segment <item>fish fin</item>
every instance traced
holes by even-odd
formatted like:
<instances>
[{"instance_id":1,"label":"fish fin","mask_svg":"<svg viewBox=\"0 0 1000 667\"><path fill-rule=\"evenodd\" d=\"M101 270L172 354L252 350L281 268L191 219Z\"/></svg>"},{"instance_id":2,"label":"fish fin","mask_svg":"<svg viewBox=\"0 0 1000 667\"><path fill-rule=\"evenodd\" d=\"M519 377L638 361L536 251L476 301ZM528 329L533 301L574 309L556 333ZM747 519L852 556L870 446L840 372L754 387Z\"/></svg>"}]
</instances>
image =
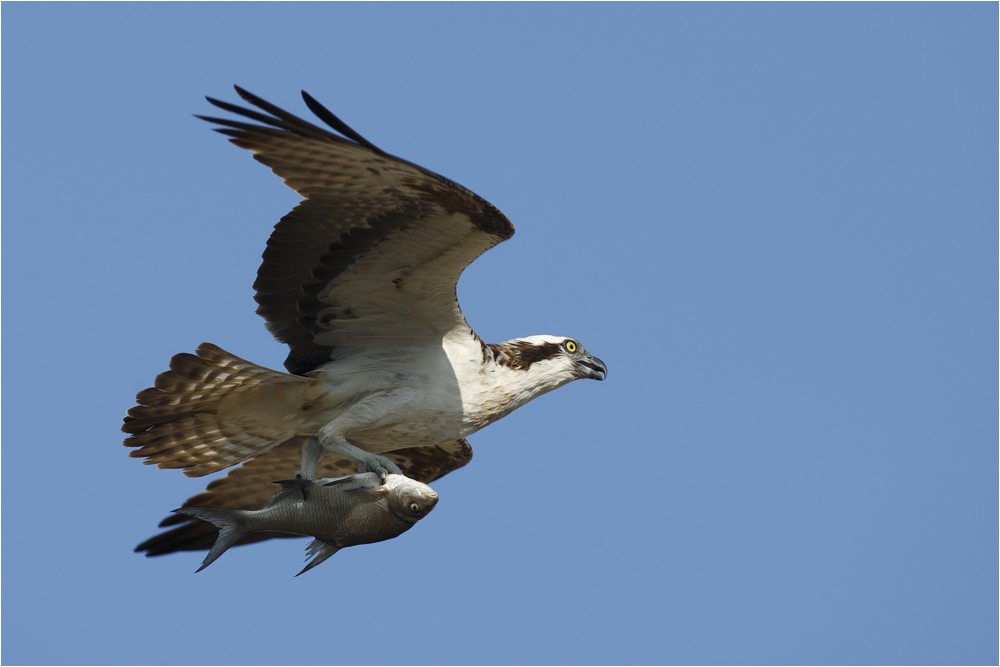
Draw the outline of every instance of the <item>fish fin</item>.
<instances>
[{"instance_id":1,"label":"fish fin","mask_svg":"<svg viewBox=\"0 0 1000 667\"><path fill-rule=\"evenodd\" d=\"M370 488L362 487L358 488L346 489L344 493L366 493L383 496L389 496L390 490L381 486L380 487Z\"/></svg>"},{"instance_id":2,"label":"fish fin","mask_svg":"<svg viewBox=\"0 0 1000 667\"><path fill-rule=\"evenodd\" d=\"M335 478L323 484L324 487L335 486L333 485L344 484L342 483L353 481L352 478L355 475L347 475Z\"/></svg>"},{"instance_id":3,"label":"fish fin","mask_svg":"<svg viewBox=\"0 0 1000 667\"><path fill-rule=\"evenodd\" d=\"M345 484L360 488L373 488L382 486L382 482L378 475L374 473L357 473L331 478L325 478L322 480L316 480L324 482L323 486L331 486Z\"/></svg>"},{"instance_id":4,"label":"fish fin","mask_svg":"<svg viewBox=\"0 0 1000 667\"><path fill-rule=\"evenodd\" d=\"M242 529L238 524L239 510L234 510L200 507L184 507L172 511L176 513L191 516L211 523L219 529L219 534L208 554L195 573L199 572L207 567L218 558L236 542L247 534Z\"/></svg>"},{"instance_id":5,"label":"fish fin","mask_svg":"<svg viewBox=\"0 0 1000 667\"><path fill-rule=\"evenodd\" d=\"M307 489L314 483L310 480L297 478L290 480L282 480L274 482L281 485L282 490L270 501L269 505L274 503L296 492L301 492L303 500L308 500Z\"/></svg>"},{"instance_id":6,"label":"fish fin","mask_svg":"<svg viewBox=\"0 0 1000 667\"><path fill-rule=\"evenodd\" d=\"M307 547L307 558L310 556L315 556L299 573L295 575L296 577L318 565L341 549L336 545L317 538L312 541Z\"/></svg>"},{"instance_id":7,"label":"fish fin","mask_svg":"<svg viewBox=\"0 0 1000 667\"><path fill-rule=\"evenodd\" d=\"M360 473L334 478L323 484L324 487L345 484L352 488L342 488L343 493L360 492L367 492L388 493L379 477L374 473Z\"/></svg>"}]
</instances>

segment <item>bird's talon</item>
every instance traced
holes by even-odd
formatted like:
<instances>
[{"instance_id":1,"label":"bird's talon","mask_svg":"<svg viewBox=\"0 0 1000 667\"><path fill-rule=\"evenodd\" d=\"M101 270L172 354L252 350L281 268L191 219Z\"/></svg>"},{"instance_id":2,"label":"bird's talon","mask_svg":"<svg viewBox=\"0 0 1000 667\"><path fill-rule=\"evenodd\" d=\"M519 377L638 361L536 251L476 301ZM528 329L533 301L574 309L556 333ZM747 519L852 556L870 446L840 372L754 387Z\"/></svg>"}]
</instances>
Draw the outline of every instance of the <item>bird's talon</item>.
<instances>
[{"instance_id":1,"label":"bird's talon","mask_svg":"<svg viewBox=\"0 0 1000 667\"><path fill-rule=\"evenodd\" d=\"M375 455L370 459L359 466L359 472L372 472L378 475L381 483L384 484L389 474L403 474L397 465L385 457Z\"/></svg>"}]
</instances>

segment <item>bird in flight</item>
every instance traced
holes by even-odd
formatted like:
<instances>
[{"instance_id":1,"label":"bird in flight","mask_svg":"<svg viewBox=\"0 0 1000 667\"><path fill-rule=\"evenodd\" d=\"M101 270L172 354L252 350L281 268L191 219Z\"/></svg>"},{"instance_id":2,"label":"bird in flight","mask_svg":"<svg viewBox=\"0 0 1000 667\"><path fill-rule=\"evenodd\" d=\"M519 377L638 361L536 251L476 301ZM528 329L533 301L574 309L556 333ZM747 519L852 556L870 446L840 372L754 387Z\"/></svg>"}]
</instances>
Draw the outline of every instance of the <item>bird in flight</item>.
<instances>
[{"instance_id":1,"label":"bird in flight","mask_svg":"<svg viewBox=\"0 0 1000 667\"><path fill-rule=\"evenodd\" d=\"M603 380L608 368L573 338L540 334L488 345L470 328L457 302L456 285L463 270L482 253L514 235L514 227L498 209L453 181L378 149L303 91L302 97L311 111L340 135L311 124L237 87L236 93L256 110L208 98L209 103L243 118L239 120L200 116L280 177L304 199L277 223L267 243L254 287L258 311L272 335L290 347L283 372L264 368L207 343L171 358L170 369L156 377L155 386L139 393L122 426L131 455L162 468L181 468L188 476L202 476L241 464L184 505L259 510L273 495L273 481L298 474L307 480L353 473L402 474L426 483L466 464L473 455L466 437L541 395L579 378ZM183 524L138 546L149 555L210 547L217 533L210 524L176 513L159 524L163 527ZM264 532L247 541L276 536Z\"/></svg>"}]
</instances>

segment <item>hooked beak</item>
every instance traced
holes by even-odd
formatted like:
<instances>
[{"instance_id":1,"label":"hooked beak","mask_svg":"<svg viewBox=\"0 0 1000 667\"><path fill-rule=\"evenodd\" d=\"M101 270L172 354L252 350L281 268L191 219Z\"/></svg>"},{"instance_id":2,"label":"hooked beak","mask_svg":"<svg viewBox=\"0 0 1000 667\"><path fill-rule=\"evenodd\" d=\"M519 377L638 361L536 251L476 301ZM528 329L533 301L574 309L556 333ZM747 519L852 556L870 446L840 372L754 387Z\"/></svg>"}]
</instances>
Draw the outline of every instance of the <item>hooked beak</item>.
<instances>
[{"instance_id":1,"label":"hooked beak","mask_svg":"<svg viewBox=\"0 0 1000 667\"><path fill-rule=\"evenodd\" d=\"M599 359L588 354L587 356L575 362L582 373L581 377L603 381L608 373L606 365Z\"/></svg>"}]
</instances>

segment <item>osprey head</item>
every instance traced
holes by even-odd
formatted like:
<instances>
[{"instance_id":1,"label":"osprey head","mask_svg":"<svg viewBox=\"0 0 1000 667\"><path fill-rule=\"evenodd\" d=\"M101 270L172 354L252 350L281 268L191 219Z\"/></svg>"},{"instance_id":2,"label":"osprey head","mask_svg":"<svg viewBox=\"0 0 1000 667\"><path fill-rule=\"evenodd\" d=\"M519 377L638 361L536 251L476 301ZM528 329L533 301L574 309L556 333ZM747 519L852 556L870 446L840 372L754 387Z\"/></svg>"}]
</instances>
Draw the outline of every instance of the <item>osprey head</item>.
<instances>
[{"instance_id":1,"label":"osprey head","mask_svg":"<svg viewBox=\"0 0 1000 667\"><path fill-rule=\"evenodd\" d=\"M603 380L607 374L607 367L600 359L588 353L579 342L572 338L541 335L511 340L501 344L488 346L493 350L497 364L516 370L528 371L531 375L546 379L557 387L572 380L584 378Z\"/></svg>"}]
</instances>

